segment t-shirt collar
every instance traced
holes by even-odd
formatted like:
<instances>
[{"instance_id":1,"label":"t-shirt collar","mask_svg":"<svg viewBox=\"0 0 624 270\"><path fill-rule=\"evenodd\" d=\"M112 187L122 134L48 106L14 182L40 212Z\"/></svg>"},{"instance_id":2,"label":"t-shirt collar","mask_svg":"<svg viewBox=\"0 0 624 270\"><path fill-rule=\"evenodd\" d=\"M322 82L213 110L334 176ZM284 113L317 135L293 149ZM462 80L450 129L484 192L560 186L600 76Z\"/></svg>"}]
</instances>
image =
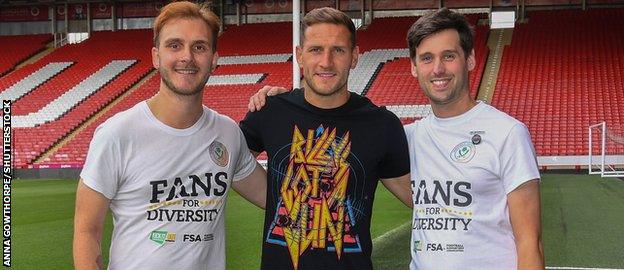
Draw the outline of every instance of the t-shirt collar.
<instances>
[{"instance_id":1,"label":"t-shirt collar","mask_svg":"<svg viewBox=\"0 0 624 270\"><path fill-rule=\"evenodd\" d=\"M474 107L467 111L457 116L445 118L440 118L434 115L436 114L431 114L430 120L433 125L444 126L452 126L462 124L467 122L474 118L485 106L484 102L478 101Z\"/></svg>"}]
</instances>

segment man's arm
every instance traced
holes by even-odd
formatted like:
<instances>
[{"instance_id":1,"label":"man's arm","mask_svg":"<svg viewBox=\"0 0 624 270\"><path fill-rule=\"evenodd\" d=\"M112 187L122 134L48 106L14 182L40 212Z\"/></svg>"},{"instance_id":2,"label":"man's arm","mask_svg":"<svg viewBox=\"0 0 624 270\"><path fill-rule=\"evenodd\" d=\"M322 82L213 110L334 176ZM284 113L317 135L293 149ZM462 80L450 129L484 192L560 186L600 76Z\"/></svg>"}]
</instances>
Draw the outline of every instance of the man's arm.
<instances>
[{"instance_id":1,"label":"man's arm","mask_svg":"<svg viewBox=\"0 0 624 270\"><path fill-rule=\"evenodd\" d=\"M409 173L400 177L381 179L383 184L389 191L409 208L413 208L412 195L411 182L411 178Z\"/></svg>"},{"instance_id":2,"label":"man's arm","mask_svg":"<svg viewBox=\"0 0 624 270\"><path fill-rule=\"evenodd\" d=\"M538 179L533 179L524 183L508 194L507 199L512 227L518 256L518 269L524 270L533 269L544 269L544 256L541 235L540 191Z\"/></svg>"},{"instance_id":3,"label":"man's arm","mask_svg":"<svg viewBox=\"0 0 624 270\"><path fill-rule=\"evenodd\" d=\"M256 166L253 172L248 176L238 181L234 181L232 185L235 191L247 200L260 208L265 209L266 203L267 181L266 177L266 172L261 165L256 162Z\"/></svg>"},{"instance_id":4,"label":"man's arm","mask_svg":"<svg viewBox=\"0 0 624 270\"><path fill-rule=\"evenodd\" d=\"M73 254L75 269L103 269L103 265L101 249L101 240L105 217L109 206L110 200L98 192L88 187L80 179L76 194L76 200L74 224Z\"/></svg>"},{"instance_id":5,"label":"man's arm","mask_svg":"<svg viewBox=\"0 0 624 270\"><path fill-rule=\"evenodd\" d=\"M272 86L266 85L250 98L248 105L248 109L250 112L259 111L266 103L266 96L272 96L291 91L285 88L277 86Z\"/></svg>"}]
</instances>

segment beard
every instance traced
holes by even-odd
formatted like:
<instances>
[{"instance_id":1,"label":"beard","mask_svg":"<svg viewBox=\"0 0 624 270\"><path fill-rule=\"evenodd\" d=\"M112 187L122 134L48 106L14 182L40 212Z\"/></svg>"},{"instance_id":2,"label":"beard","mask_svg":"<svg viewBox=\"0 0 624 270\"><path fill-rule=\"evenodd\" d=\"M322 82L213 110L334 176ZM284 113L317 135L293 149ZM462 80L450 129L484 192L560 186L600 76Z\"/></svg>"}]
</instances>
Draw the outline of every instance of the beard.
<instances>
[{"instance_id":1,"label":"beard","mask_svg":"<svg viewBox=\"0 0 624 270\"><path fill-rule=\"evenodd\" d=\"M210 76L209 71L198 83L198 84L188 89L184 89L176 86L174 84L169 76L170 72L176 72L174 71L168 71L161 68L159 72L161 76L161 79L168 88L173 92L178 95L185 96L193 96L199 94L204 88Z\"/></svg>"},{"instance_id":2,"label":"beard","mask_svg":"<svg viewBox=\"0 0 624 270\"><path fill-rule=\"evenodd\" d=\"M432 103L439 105L445 105L451 103L459 98L464 90L469 88L468 72L465 72L461 77L461 81L457 81L455 86L451 89L449 89L448 95L444 97L438 97L432 94L435 90L428 88L430 81L419 81L420 86L424 91L425 94Z\"/></svg>"},{"instance_id":3,"label":"beard","mask_svg":"<svg viewBox=\"0 0 624 270\"><path fill-rule=\"evenodd\" d=\"M330 88L329 91L323 91L319 90L320 88L315 83L313 79L308 80L306 76L305 78L304 76L305 88L311 90L315 95L320 96L327 97L332 96L338 93L344 88L346 88L346 87L348 83L348 79L345 79L344 82L338 81L335 86ZM347 71L346 78L348 78L349 74ZM313 78L313 76L310 77Z\"/></svg>"}]
</instances>

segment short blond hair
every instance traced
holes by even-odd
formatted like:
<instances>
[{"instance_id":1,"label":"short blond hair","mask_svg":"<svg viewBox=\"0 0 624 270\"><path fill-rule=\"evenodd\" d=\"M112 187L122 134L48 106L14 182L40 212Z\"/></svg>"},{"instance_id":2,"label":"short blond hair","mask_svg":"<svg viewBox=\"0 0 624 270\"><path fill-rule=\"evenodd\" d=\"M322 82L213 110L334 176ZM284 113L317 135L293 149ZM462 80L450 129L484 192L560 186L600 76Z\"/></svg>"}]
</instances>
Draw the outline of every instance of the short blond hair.
<instances>
[{"instance_id":1,"label":"short blond hair","mask_svg":"<svg viewBox=\"0 0 624 270\"><path fill-rule=\"evenodd\" d=\"M159 42L159 36L162 29L169 19L184 18L191 19L195 18L203 20L211 31L212 33L212 47L213 51L216 51L217 41L221 24L219 18L209 9L207 5L201 5L185 1L178 2L173 2L168 4L161 9L159 15L155 18L153 30L154 32L154 46L158 48Z\"/></svg>"}]
</instances>

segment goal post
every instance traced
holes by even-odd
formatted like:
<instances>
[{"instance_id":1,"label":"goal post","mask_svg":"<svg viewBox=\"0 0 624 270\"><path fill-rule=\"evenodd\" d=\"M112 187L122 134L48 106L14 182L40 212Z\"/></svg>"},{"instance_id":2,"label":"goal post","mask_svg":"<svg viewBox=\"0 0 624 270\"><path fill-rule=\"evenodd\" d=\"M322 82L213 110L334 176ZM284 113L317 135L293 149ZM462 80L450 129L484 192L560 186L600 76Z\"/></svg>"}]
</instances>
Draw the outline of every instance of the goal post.
<instances>
[{"instance_id":1,"label":"goal post","mask_svg":"<svg viewBox=\"0 0 624 270\"><path fill-rule=\"evenodd\" d=\"M588 174L598 174L602 177L624 177L624 136L618 134L617 132L624 133L624 130L613 129L609 129L606 122L603 122L589 126L589 140L588 163Z\"/></svg>"}]
</instances>

